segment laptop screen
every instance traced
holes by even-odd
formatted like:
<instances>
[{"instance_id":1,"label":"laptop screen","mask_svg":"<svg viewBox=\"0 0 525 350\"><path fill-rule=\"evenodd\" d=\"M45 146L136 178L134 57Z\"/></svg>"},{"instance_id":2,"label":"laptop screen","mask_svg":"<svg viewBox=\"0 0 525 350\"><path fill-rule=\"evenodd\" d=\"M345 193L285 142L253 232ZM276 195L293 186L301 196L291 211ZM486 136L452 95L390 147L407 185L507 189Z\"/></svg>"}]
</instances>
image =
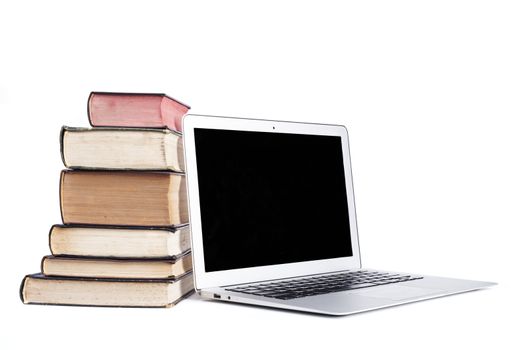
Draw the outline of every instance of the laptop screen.
<instances>
[{"instance_id":1,"label":"laptop screen","mask_svg":"<svg viewBox=\"0 0 525 350\"><path fill-rule=\"evenodd\" d=\"M205 270L209 272L352 256L348 207L341 140L339 136L328 136L194 128Z\"/></svg>"}]
</instances>

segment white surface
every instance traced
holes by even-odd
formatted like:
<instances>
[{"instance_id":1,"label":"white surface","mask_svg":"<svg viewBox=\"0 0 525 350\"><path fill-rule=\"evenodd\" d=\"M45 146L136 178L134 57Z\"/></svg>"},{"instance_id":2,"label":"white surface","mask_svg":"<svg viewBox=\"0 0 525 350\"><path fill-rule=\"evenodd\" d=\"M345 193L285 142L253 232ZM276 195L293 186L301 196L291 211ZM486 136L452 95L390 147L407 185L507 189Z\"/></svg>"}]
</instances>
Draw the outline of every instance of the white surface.
<instances>
[{"instance_id":1,"label":"white surface","mask_svg":"<svg viewBox=\"0 0 525 350\"><path fill-rule=\"evenodd\" d=\"M2 224L0 348L66 349L76 342L78 349L109 348L201 348L212 345L257 349L288 346L292 348L451 348L523 348L520 319L523 314L524 171L525 11L520 1L412 1L322 2L262 2L258 5L226 1L177 5L174 1L122 2L26 2L4 1L0 6L0 94L2 178ZM58 138L61 125L87 126L86 103L90 90L165 92L193 106L192 113L240 116L344 124L349 126L361 247L364 266L500 282L492 289L343 318L329 318L203 301L193 297L172 309L150 310L25 306L18 301L18 286L24 274L38 271L41 257L47 253L48 227L59 222L58 183L61 166Z\"/></svg>"}]
</instances>

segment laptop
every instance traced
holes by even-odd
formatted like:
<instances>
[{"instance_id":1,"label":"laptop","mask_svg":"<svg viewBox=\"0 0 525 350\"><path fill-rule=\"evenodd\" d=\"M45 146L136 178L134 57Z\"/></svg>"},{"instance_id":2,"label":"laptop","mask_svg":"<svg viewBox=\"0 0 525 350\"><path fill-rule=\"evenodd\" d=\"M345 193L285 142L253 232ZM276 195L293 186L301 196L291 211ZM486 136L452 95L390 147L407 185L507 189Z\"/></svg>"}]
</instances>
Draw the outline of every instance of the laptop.
<instances>
[{"instance_id":1,"label":"laptop","mask_svg":"<svg viewBox=\"0 0 525 350\"><path fill-rule=\"evenodd\" d=\"M485 288L495 283L422 275L363 268L361 262L353 189L348 133L345 126L195 115L186 115L183 124L184 144L190 217L195 289L202 298L331 315L346 315Z\"/></svg>"}]
</instances>

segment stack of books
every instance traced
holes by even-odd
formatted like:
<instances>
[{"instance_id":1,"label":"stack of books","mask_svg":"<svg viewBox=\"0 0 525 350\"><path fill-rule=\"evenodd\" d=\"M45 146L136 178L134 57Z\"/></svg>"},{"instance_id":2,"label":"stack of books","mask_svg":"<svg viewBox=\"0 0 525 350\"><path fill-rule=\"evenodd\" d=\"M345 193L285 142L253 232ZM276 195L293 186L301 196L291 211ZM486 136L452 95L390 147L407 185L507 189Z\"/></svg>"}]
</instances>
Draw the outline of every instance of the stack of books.
<instances>
[{"instance_id":1,"label":"stack of books","mask_svg":"<svg viewBox=\"0 0 525 350\"><path fill-rule=\"evenodd\" d=\"M60 173L60 205L63 224L52 226L49 235L50 255L42 258L41 273L24 276L21 287L21 298L24 303L46 304L148 307L164 307L173 305L193 291L192 264L190 250L187 204L181 129L181 121L189 107L163 94L133 94L92 92L88 100L88 115L92 128L79 128L63 127L60 135L61 155L66 169Z\"/></svg>"}]
</instances>

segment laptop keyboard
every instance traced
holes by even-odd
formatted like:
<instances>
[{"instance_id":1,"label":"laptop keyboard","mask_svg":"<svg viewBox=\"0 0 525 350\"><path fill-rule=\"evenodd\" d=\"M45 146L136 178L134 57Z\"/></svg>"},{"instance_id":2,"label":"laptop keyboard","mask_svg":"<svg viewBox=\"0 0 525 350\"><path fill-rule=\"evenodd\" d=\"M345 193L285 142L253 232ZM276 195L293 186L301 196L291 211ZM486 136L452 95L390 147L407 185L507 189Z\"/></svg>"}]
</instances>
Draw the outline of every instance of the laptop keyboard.
<instances>
[{"instance_id":1,"label":"laptop keyboard","mask_svg":"<svg viewBox=\"0 0 525 350\"><path fill-rule=\"evenodd\" d=\"M286 300L316 295L370 287L419 279L424 277L392 273L373 271L360 270L353 272L347 272L294 279L257 284L237 286L237 287L226 288L227 291L237 292Z\"/></svg>"}]
</instances>

